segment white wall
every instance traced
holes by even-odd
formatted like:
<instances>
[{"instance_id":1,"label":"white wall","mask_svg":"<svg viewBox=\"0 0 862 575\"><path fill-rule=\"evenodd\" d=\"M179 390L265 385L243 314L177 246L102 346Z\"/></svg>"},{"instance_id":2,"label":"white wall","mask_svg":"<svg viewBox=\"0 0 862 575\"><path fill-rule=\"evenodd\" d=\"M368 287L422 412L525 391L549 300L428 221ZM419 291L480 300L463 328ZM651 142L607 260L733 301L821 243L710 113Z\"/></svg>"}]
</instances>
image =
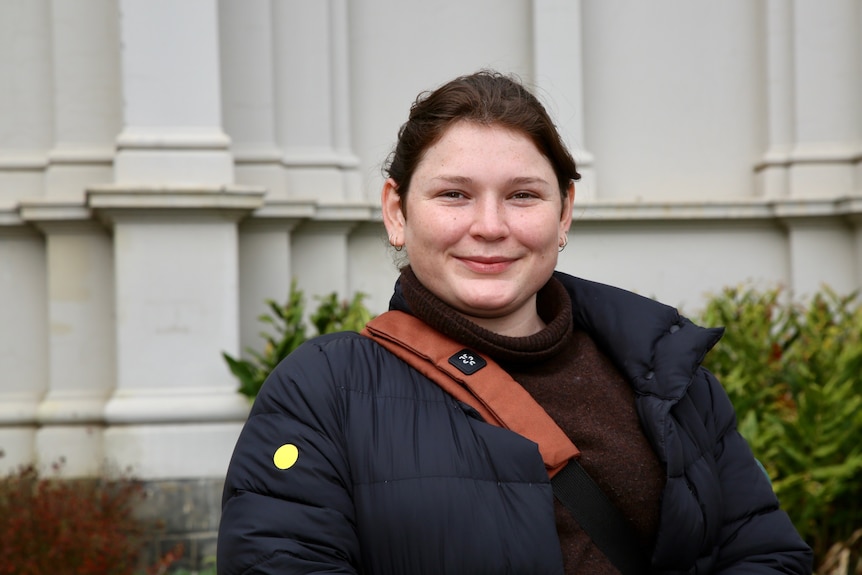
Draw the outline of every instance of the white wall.
<instances>
[{"instance_id":1,"label":"white wall","mask_svg":"<svg viewBox=\"0 0 862 575\"><path fill-rule=\"evenodd\" d=\"M719 200L737 196L754 196L751 162L761 154L765 146L764 99L764 2L731 1L727 2L679 2L668 0L641 3L619 0L584 2L585 116L587 146L595 156L601 184L599 190L600 198Z\"/></svg>"}]
</instances>

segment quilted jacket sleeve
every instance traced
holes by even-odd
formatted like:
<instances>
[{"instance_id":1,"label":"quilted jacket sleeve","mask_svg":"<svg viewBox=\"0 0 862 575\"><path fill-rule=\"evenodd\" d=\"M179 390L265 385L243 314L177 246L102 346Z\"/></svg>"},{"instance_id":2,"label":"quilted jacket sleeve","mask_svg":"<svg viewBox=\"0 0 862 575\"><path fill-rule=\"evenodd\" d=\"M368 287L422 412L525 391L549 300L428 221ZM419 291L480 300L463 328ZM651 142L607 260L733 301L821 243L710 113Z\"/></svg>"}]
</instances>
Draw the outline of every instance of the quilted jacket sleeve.
<instances>
[{"instance_id":1,"label":"quilted jacket sleeve","mask_svg":"<svg viewBox=\"0 0 862 575\"><path fill-rule=\"evenodd\" d=\"M790 574L807 575L812 572L812 552L799 535L787 514L781 509L768 478L754 457L747 443L737 430L734 410L726 393L712 374L701 368L700 374L708 385L698 387L709 393L709 402L718 439L715 456L719 474L723 516L718 536L718 549L714 572L718 574Z\"/></svg>"},{"instance_id":2,"label":"quilted jacket sleeve","mask_svg":"<svg viewBox=\"0 0 862 575\"><path fill-rule=\"evenodd\" d=\"M217 550L217 567L220 575L339 573L356 573L360 562L348 468L345 457L340 415L343 399L323 345L314 340L305 344L283 361L266 381L237 442L226 478Z\"/></svg>"}]
</instances>

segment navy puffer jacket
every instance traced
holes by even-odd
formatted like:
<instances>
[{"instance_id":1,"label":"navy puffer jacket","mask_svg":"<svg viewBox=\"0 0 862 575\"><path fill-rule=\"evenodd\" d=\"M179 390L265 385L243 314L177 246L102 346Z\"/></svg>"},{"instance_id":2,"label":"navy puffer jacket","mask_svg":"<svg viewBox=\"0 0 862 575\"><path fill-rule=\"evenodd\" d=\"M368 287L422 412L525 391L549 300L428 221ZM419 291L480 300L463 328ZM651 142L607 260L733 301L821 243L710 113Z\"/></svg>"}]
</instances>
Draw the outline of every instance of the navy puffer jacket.
<instances>
[{"instance_id":1,"label":"navy puffer jacket","mask_svg":"<svg viewBox=\"0 0 862 575\"><path fill-rule=\"evenodd\" d=\"M515 433L484 423L477 414L369 339L354 333L339 333L310 340L281 363L263 387L237 443L226 479L218 544L218 572L224 575L321 573L406 574L559 574L564 572L554 520L552 490L536 445ZM716 379L699 365L703 357L720 336L722 330L697 328L674 309L626 291L556 273L572 297L575 326L586 330L632 384L643 428L668 473L656 543L652 556L653 574L811 573L811 553L779 506L770 485L735 426L734 409ZM397 292L392 307L406 308Z\"/></svg>"}]
</instances>

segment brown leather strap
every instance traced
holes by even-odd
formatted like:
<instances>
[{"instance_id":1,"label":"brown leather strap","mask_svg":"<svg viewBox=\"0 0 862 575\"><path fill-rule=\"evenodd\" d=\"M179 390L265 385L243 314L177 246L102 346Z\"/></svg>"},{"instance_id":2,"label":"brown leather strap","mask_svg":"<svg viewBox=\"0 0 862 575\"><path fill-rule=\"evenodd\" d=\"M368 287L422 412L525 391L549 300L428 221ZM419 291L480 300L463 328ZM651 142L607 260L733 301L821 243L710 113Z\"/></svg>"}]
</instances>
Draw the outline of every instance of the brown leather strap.
<instances>
[{"instance_id":1,"label":"brown leather strap","mask_svg":"<svg viewBox=\"0 0 862 575\"><path fill-rule=\"evenodd\" d=\"M489 357L481 356L488 364L468 376L450 363L449 359L465 349L463 345L438 332L414 316L398 311L388 311L369 321L361 333L374 340L437 384L455 398L473 407L487 422L513 431L537 443L548 473L552 478L572 458L579 454L579 450L530 394Z\"/></svg>"}]
</instances>

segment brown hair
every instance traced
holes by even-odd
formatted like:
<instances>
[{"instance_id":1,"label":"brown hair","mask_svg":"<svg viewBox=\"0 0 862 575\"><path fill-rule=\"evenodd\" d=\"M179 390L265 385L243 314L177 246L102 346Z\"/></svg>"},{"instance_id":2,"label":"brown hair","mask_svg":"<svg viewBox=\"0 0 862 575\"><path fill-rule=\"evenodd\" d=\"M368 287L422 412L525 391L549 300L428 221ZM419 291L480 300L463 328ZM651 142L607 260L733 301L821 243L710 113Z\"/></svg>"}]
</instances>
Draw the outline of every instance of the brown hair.
<instances>
[{"instance_id":1,"label":"brown hair","mask_svg":"<svg viewBox=\"0 0 862 575\"><path fill-rule=\"evenodd\" d=\"M420 93L411 107L408 120L400 127L396 146L383 167L384 176L393 179L397 186L397 193L403 199L408 192L412 176L427 149L439 140L450 126L459 121L470 121L485 125L498 125L525 134L549 160L556 175L561 194L564 198L571 181L580 179L575 162L566 147L555 125L542 104L518 79L491 70L484 70L456 78L433 91Z\"/></svg>"}]
</instances>

